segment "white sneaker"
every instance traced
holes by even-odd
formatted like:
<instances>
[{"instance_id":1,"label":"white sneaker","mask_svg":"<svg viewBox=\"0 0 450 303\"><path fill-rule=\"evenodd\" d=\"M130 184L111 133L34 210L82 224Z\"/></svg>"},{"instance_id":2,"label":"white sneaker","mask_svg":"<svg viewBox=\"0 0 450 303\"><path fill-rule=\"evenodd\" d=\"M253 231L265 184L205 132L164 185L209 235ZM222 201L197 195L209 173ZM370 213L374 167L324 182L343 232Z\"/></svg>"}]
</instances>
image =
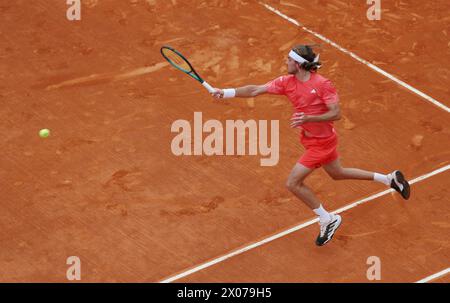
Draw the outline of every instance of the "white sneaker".
<instances>
[{"instance_id":1,"label":"white sneaker","mask_svg":"<svg viewBox=\"0 0 450 303\"><path fill-rule=\"evenodd\" d=\"M320 233L316 240L316 244L317 246L321 246L325 244L330 241L333 237L334 234L338 228L341 224L342 220L341 216L339 215L330 214L331 217L329 221L323 222L319 221L320 227Z\"/></svg>"},{"instance_id":2,"label":"white sneaker","mask_svg":"<svg viewBox=\"0 0 450 303\"><path fill-rule=\"evenodd\" d=\"M408 182L405 178L401 171L396 170L390 174L388 174L388 179L390 183L391 188L395 189L396 191L400 193L402 197L406 200L409 199L410 193L410 186Z\"/></svg>"}]
</instances>

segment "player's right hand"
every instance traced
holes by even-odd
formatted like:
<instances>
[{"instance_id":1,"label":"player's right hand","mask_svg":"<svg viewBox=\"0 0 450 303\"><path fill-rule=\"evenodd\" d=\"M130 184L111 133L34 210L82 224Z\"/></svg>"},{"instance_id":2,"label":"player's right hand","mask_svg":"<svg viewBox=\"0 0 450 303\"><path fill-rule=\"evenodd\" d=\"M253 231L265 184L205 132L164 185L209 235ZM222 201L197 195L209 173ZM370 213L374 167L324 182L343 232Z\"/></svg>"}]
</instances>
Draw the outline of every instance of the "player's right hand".
<instances>
[{"instance_id":1,"label":"player's right hand","mask_svg":"<svg viewBox=\"0 0 450 303\"><path fill-rule=\"evenodd\" d=\"M214 98L219 99L223 98L224 93L222 89L214 88L214 92L210 94L214 97Z\"/></svg>"}]
</instances>

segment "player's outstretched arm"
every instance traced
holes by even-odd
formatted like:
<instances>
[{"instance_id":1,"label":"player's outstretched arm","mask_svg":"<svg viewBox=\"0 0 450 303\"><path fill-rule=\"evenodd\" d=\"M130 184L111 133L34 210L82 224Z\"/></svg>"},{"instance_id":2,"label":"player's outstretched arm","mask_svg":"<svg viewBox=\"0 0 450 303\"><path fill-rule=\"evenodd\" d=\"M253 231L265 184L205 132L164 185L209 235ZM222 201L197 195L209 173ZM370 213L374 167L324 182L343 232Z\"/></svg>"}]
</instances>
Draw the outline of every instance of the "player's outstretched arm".
<instances>
[{"instance_id":1,"label":"player's outstretched arm","mask_svg":"<svg viewBox=\"0 0 450 303\"><path fill-rule=\"evenodd\" d=\"M263 85L249 85L245 86L233 89L221 89L215 88L215 90L213 94L212 92L212 96L219 99L222 98L228 98L239 97L244 98L255 97L259 95L263 94L267 92L267 86Z\"/></svg>"}]
</instances>

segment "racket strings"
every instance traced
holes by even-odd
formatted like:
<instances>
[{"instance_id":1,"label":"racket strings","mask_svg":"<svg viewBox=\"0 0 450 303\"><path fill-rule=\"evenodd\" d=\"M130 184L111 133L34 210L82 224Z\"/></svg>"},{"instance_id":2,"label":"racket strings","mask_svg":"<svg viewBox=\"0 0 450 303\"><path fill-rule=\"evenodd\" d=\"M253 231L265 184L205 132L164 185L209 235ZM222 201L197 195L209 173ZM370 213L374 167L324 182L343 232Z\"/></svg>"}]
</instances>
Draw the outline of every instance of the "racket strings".
<instances>
[{"instance_id":1,"label":"racket strings","mask_svg":"<svg viewBox=\"0 0 450 303\"><path fill-rule=\"evenodd\" d=\"M166 58L168 59L174 64L180 68L188 72L192 71L191 70L191 68L187 62L175 52L169 49L163 49L163 53Z\"/></svg>"}]
</instances>

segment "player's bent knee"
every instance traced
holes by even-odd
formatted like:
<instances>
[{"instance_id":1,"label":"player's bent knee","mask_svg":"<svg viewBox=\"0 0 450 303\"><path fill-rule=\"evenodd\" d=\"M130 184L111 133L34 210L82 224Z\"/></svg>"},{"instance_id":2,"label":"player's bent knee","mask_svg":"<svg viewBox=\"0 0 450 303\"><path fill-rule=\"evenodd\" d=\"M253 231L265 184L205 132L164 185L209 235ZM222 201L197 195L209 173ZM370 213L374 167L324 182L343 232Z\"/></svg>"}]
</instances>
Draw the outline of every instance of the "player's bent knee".
<instances>
[{"instance_id":1,"label":"player's bent knee","mask_svg":"<svg viewBox=\"0 0 450 303\"><path fill-rule=\"evenodd\" d=\"M293 178L291 179L289 178L286 183L286 188L291 191L294 191L296 187L301 187L303 184L301 180L298 180Z\"/></svg>"},{"instance_id":2,"label":"player's bent knee","mask_svg":"<svg viewBox=\"0 0 450 303\"><path fill-rule=\"evenodd\" d=\"M285 185L288 190L292 191L293 185L292 181L290 181L289 179L287 180Z\"/></svg>"},{"instance_id":3,"label":"player's bent knee","mask_svg":"<svg viewBox=\"0 0 450 303\"><path fill-rule=\"evenodd\" d=\"M285 185L286 185L286 187L289 191L293 191L297 185L295 181L290 179L288 179Z\"/></svg>"}]
</instances>

